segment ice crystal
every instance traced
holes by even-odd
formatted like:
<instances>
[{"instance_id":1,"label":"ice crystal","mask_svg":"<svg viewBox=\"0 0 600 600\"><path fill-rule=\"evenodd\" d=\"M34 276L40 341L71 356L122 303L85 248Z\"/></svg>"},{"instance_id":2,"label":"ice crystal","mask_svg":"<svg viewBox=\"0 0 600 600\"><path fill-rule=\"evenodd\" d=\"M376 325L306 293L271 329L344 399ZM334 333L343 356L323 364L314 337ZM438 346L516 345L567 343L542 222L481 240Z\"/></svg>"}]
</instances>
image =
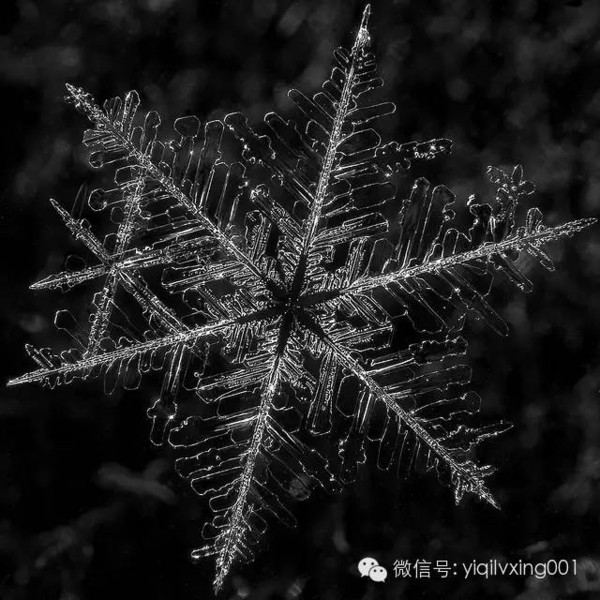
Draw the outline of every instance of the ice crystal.
<instances>
[{"instance_id":1,"label":"ice crystal","mask_svg":"<svg viewBox=\"0 0 600 600\"><path fill-rule=\"evenodd\" d=\"M100 286L91 305L89 324L79 325L67 310L57 313L56 325L70 334L74 344L61 352L26 347L39 369L11 381L10 385L35 382L53 386L101 376L108 393L118 385L135 389L149 372L162 376L162 391L149 410L154 444L167 440L182 453L175 466L200 496L208 495L213 518L202 530L206 544L192 555L216 557L215 589L219 589L235 560L251 560L269 514L292 525L291 501L305 498L316 485L331 491L352 480L369 447L375 450L379 467L405 473L416 466L433 471L451 488L458 503L466 492L497 506L485 480L494 469L474 462L473 447L507 428L504 423L473 427L470 418L478 411L479 397L465 389L471 373L464 363L467 345L459 333L469 313L504 334L507 326L486 299L493 276L500 271L524 291L531 287L518 258L525 252L550 270L554 267L543 246L587 227L589 219L547 228L537 207L520 216L519 204L534 191L518 166L510 174L490 166L488 173L496 194L488 204L472 196L464 210L447 187L418 178L407 195L396 190L397 172L450 152L448 139L403 143L383 143L372 123L395 110L394 104L373 101L373 91L382 85L370 47L367 7L351 50L337 49L331 76L311 99L295 89L289 95L300 111L293 121L270 112L265 118L267 133L257 135L240 113L201 126L196 117L182 117L173 124L177 137L165 143L158 140L160 119L155 111L140 119L135 91L97 107L89 93L69 85L68 98L94 125L84 136L93 168L115 164L113 188L93 191L83 199L97 222L106 214L117 230L98 238L91 223L52 203L68 229L94 259L93 264L46 277L32 288L65 290L91 281Z\"/></svg>"}]
</instances>

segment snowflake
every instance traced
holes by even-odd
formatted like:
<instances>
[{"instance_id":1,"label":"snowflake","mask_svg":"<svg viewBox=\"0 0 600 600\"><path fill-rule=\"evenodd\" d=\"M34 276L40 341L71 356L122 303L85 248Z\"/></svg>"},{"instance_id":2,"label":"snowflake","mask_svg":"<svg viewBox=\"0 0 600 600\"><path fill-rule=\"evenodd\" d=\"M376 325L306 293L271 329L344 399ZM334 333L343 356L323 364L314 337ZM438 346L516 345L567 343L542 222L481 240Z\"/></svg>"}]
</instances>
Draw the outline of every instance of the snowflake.
<instances>
[{"instance_id":1,"label":"snowflake","mask_svg":"<svg viewBox=\"0 0 600 600\"><path fill-rule=\"evenodd\" d=\"M370 46L367 7L351 50L337 49L331 77L311 99L295 89L289 93L300 114L289 122L272 112L265 117L268 133L257 135L239 113L206 124L202 136L195 116L175 121L176 140L158 141L159 117L154 111L138 119L139 97L134 91L98 106L84 90L68 85L69 101L94 124L84 135L93 168L115 164L114 186L84 196L93 224L51 202L74 237L85 247L95 263L46 277L32 288L66 290L90 281L100 285L91 305L88 325L81 325L68 310L57 313L55 322L74 342L59 352L27 346L39 369L11 381L10 385L38 382L51 386L102 376L106 390L138 388L144 375L163 378L160 394L149 410L154 444L167 440L182 453L175 465L199 495L207 495L214 518L202 529L206 544L192 555L216 557L215 589L219 589L235 561L252 559L268 514L293 525L290 503L306 498L315 486L334 491L354 478L371 445L381 468L407 472L416 467L434 471L452 488L457 503L466 492L497 506L485 480L494 468L474 462L473 448L506 429L504 422L478 427L469 424L480 403L476 394L465 390L471 373L464 363L467 345L459 333L469 313L504 334L507 326L486 300L493 276L500 271L524 291L531 287L518 259L525 252L550 270L554 267L543 246L589 226L591 219L545 228L539 209L530 208L519 226L518 204L534 190L518 166L509 174L491 166L487 172L497 191L489 204L471 197L463 211L448 188L418 178L408 193L402 192L398 173L416 161L431 160L450 151L448 139L384 144L371 124L396 109L392 103L372 100L381 82ZM109 220L117 230L97 237Z\"/></svg>"}]
</instances>

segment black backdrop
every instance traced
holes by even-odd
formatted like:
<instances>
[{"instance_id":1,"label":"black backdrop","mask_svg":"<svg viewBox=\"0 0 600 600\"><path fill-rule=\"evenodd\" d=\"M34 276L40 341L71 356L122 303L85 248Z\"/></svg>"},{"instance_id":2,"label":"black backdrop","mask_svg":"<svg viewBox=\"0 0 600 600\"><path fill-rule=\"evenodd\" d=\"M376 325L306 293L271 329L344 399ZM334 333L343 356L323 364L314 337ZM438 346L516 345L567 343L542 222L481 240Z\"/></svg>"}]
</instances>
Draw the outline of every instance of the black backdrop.
<instances>
[{"instance_id":1,"label":"black backdrop","mask_svg":"<svg viewBox=\"0 0 600 600\"><path fill-rule=\"evenodd\" d=\"M599 316L600 247L597 227L550 249L559 269L553 274L534 268L535 292L524 296L500 285L494 297L512 332L503 339L476 322L468 325L474 389L482 396L485 416L513 421L515 429L484 446L480 457L500 467L491 484L503 507L498 512L471 499L455 508L450 492L430 477L416 475L407 482L365 468L358 484L337 497L316 497L299 507L299 528L292 531L273 525L256 563L236 571L222 597L259 599L442 598L447 599L496 598L519 599L600 598L600 397ZM23 343L52 344L52 311L85 299L27 290L40 273L58 269L72 244L46 200L51 196L68 203L82 182L95 180L80 142L85 120L62 102L65 81L80 84L101 99L135 88L140 91L145 107L160 110L166 121L189 112L205 119L242 109L254 123L270 110L291 111L285 91L292 85L312 94L328 73L333 48L350 40L364 6L353 0L246 0L217 2L210 0L47 0L6 2L0 33L3 159L0 165L0 301L2 372L4 380L30 369ZM485 166L521 164L538 189L535 199L551 224L598 214L600 205L600 4L594 0L471 2L464 0L378 0L373 4L372 33L388 96L399 108L382 133L403 141L444 135L454 140L454 152L435 166L434 181L446 183L462 198L482 185ZM212 564L191 565L187 554L196 542L206 506L172 476L171 456L148 443L147 398L141 391L104 397L96 382L48 391L33 386L0 390L0 596L11 599L202 598L209 596ZM395 559L456 561L577 559L578 574L540 580L530 577L394 579L391 567ZM387 582L379 585L357 577L356 562L365 555L374 556L391 571Z\"/></svg>"}]
</instances>

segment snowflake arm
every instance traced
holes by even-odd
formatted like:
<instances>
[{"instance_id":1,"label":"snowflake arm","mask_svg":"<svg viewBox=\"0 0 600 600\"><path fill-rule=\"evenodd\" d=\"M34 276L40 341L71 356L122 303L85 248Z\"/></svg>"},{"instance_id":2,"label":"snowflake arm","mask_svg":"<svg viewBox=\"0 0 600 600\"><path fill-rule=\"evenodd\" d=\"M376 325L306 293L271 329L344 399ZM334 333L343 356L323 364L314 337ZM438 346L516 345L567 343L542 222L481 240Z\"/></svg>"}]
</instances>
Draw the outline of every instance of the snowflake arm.
<instances>
[{"instance_id":1,"label":"snowflake arm","mask_svg":"<svg viewBox=\"0 0 600 600\"><path fill-rule=\"evenodd\" d=\"M323 341L340 367L347 369L358 380L367 392L361 397L356 410L357 419L353 428L353 434L365 435L373 408L373 402L382 402L389 416L393 416L397 422L387 426L396 433L406 427L406 431L402 436L402 444L407 448L414 447L409 451L402 447L400 454L404 453L409 456L407 465L409 469L418 458L419 453L425 454L424 463L426 469L448 470L457 505L467 491L499 509L497 502L485 484L484 479L492 473L493 469L488 466L479 466L468 458L468 454L464 448L444 445L444 439L438 439L426 429L427 419L420 418L411 412L403 408L396 397L377 382L374 373L382 375L389 366L374 368L372 373L368 371L344 349L326 336ZM411 394L410 386L405 383L401 393L403 398ZM507 428L501 423L494 428L493 435L497 435ZM484 438L477 436L478 439L469 441L468 450ZM490 437L490 429L485 429L485 437ZM341 449L348 442L348 438L341 443ZM444 431L444 437L449 438L448 433ZM414 441L409 440L408 437L414 437Z\"/></svg>"},{"instance_id":2,"label":"snowflake arm","mask_svg":"<svg viewBox=\"0 0 600 600\"><path fill-rule=\"evenodd\" d=\"M522 181L522 167L516 167L511 176L491 166L488 170L493 182L498 184L495 204L478 204L473 197L469 203L473 221L468 233L463 233L453 224L454 214L449 208L454 202L454 195L444 186L438 186L429 194L429 182L421 178L415 182L409 198L404 201L395 227L399 231L394 245L377 242L370 247L355 244L349 254L352 258L343 269L333 272L318 268L313 270L310 291L303 296L302 303L308 306L331 302L331 306L345 305L355 310L362 304L376 303L383 307L391 302L402 305L410 314L418 302L427 314L444 327L451 327L448 317L451 313L455 322L465 312L473 311L499 333L507 334L506 325L485 299L490 285L481 285L481 280L490 279L496 271L501 271L523 291L531 290L531 283L519 267L517 260L521 252L526 252L551 271L555 267L543 248L549 243L575 234L595 223L595 219L582 219L553 227L544 227L542 213L536 208L529 209L523 226L515 227L515 215L519 202L534 191L531 182ZM379 265L374 268L373 257L377 252ZM429 322L426 328L436 327Z\"/></svg>"},{"instance_id":3,"label":"snowflake arm","mask_svg":"<svg viewBox=\"0 0 600 600\"><path fill-rule=\"evenodd\" d=\"M196 454L178 459L177 468L180 474L189 479L194 490L200 495L209 495L214 517L203 529L203 536L209 543L193 552L194 558L214 556L216 561L215 591L219 591L234 562L238 560L246 562L253 558L254 548L265 529L267 513L288 525L295 525L295 520L283 501L298 485L307 494L315 484L330 490L335 484L335 478L326 461L316 450L303 442L289 425L300 417L282 387L290 383L294 372L288 346L289 324L279 316L275 328L263 342L261 354L248 357L243 366L231 372L203 379L197 391L211 409L201 417L189 418L171 432L170 439L173 446L185 450L192 449Z\"/></svg>"},{"instance_id":4,"label":"snowflake arm","mask_svg":"<svg viewBox=\"0 0 600 600\"><path fill-rule=\"evenodd\" d=\"M272 285L270 277L257 266L238 245L234 239L213 222L203 209L202 205L211 182L204 179L207 174L203 166L207 156L218 155L221 135L219 126L214 122L207 125L205 145L196 164L193 153L193 143L200 125L195 117L181 118L174 126L182 138L176 151L172 151L172 157L169 162L169 151L173 146L166 147L156 142L156 135L160 120L158 114L152 111L146 117L142 130L133 127L133 121L140 102L136 92L129 92L123 103L118 97L106 104L104 111L94 103L93 98L81 89L67 83L67 87L72 103L95 125L95 129L87 131L84 140L93 150L90 161L98 168L109 162L124 161L134 165L140 169L168 195L198 219L225 252L231 255L238 264L267 285Z\"/></svg>"},{"instance_id":5,"label":"snowflake arm","mask_svg":"<svg viewBox=\"0 0 600 600\"><path fill-rule=\"evenodd\" d=\"M75 378L86 378L98 368L102 371L112 367L126 368L143 357L148 357L177 346L182 343L192 343L214 335L235 334L236 327L248 322L259 323L271 314L268 309L225 319L142 342L124 345L113 350L74 360L68 353L67 356L54 354L47 349L38 350L27 345L27 351L35 362L41 367L37 370L11 380L6 385L13 386L27 383L40 382L51 386L69 383Z\"/></svg>"},{"instance_id":6,"label":"snowflake arm","mask_svg":"<svg viewBox=\"0 0 600 600\"><path fill-rule=\"evenodd\" d=\"M396 283L426 275L445 272L456 266L478 261L492 261L497 258L504 262L508 253L525 251L544 262L544 266L550 270L555 269L541 247L565 237L570 237L598 222L595 218L585 218L549 228L541 227L537 231L519 232L512 237L499 242L487 242L474 249L427 260L420 264L383 274L361 277L344 287L332 288L306 295L302 302L308 306L324 302L331 298L367 294L379 288L386 288ZM526 289L530 288L524 280L521 285ZM532 209L538 213L538 209Z\"/></svg>"}]
</instances>

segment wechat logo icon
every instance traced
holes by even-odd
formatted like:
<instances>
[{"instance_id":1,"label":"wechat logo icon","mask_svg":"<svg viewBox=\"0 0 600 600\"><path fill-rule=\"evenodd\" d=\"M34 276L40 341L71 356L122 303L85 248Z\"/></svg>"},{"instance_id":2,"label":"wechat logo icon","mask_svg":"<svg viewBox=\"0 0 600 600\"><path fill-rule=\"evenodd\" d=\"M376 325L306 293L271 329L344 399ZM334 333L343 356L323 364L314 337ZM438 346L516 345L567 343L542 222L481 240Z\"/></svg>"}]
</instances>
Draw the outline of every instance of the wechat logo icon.
<instances>
[{"instance_id":1,"label":"wechat logo icon","mask_svg":"<svg viewBox=\"0 0 600 600\"><path fill-rule=\"evenodd\" d=\"M362 578L368 576L373 582L384 582L387 577L387 571L384 567L380 566L376 559L369 557L364 557L358 564L358 570Z\"/></svg>"}]
</instances>

